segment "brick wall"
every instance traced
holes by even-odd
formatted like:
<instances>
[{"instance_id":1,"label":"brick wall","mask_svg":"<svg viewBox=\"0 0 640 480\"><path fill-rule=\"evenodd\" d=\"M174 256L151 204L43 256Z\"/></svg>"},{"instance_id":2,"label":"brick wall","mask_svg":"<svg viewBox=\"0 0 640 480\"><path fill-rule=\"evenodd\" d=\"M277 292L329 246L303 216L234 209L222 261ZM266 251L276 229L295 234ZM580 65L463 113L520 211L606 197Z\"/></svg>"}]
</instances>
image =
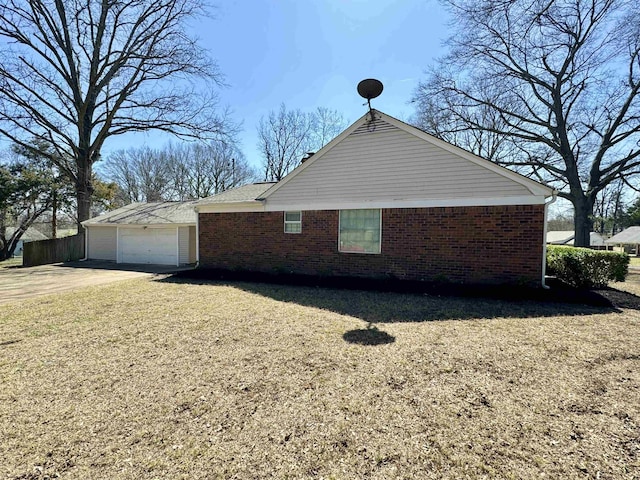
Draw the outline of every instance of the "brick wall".
<instances>
[{"instance_id":1,"label":"brick wall","mask_svg":"<svg viewBox=\"0 0 640 480\"><path fill-rule=\"evenodd\" d=\"M214 213L200 214L200 264L204 268L257 271L261 272L340 276L391 277L408 280L447 281L473 283L539 283L541 276L544 205L520 206L458 207L410 209L382 209L382 246L380 255L344 253L338 252L338 211L303 211L301 234L284 234L283 212L239 213Z\"/></svg>"}]
</instances>

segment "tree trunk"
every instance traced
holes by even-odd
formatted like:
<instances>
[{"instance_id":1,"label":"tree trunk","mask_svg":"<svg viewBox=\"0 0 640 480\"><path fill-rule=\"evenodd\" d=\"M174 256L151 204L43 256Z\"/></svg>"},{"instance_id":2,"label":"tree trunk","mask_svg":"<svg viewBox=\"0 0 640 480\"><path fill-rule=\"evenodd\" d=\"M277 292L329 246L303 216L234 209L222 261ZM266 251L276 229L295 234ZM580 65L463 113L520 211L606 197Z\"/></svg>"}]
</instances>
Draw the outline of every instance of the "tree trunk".
<instances>
[{"instance_id":1,"label":"tree trunk","mask_svg":"<svg viewBox=\"0 0 640 480\"><path fill-rule=\"evenodd\" d=\"M0 261L8 259L8 242L6 238L6 227L5 220L7 212L3 210L0 210L0 241L1 245L0 252Z\"/></svg>"},{"instance_id":2,"label":"tree trunk","mask_svg":"<svg viewBox=\"0 0 640 480\"><path fill-rule=\"evenodd\" d=\"M52 208L51 229L52 239L57 239L57 210L58 206L57 197L57 192L54 187L52 195Z\"/></svg>"},{"instance_id":3,"label":"tree trunk","mask_svg":"<svg viewBox=\"0 0 640 480\"><path fill-rule=\"evenodd\" d=\"M12 256L15 249L15 243L13 248L10 252L10 248L12 243L10 238L7 239L6 230L6 220L8 213L6 210L0 210L0 237L1 241L0 256L0 262L8 259Z\"/></svg>"},{"instance_id":4,"label":"tree trunk","mask_svg":"<svg viewBox=\"0 0 640 480\"><path fill-rule=\"evenodd\" d=\"M77 165L78 166L76 187L77 209L77 221L78 233L83 232L82 222L90 218L92 194L93 194L93 189L91 179L92 168L90 158L79 158Z\"/></svg>"},{"instance_id":5,"label":"tree trunk","mask_svg":"<svg viewBox=\"0 0 640 480\"><path fill-rule=\"evenodd\" d=\"M28 228L34 222L32 220L25 223L23 223L16 227L11 237L7 239L6 236L6 229L3 235L4 239L2 249L0 249L0 260L6 260L12 257L18 244L18 243Z\"/></svg>"},{"instance_id":6,"label":"tree trunk","mask_svg":"<svg viewBox=\"0 0 640 480\"><path fill-rule=\"evenodd\" d=\"M0 250L0 261L6 260L5 251L7 247L6 234L6 227L5 220L7 213L3 208L0 212L0 246L2 247Z\"/></svg>"},{"instance_id":7,"label":"tree trunk","mask_svg":"<svg viewBox=\"0 0 640 480\"><path fill-rule=\"evenodd\" d=\"M574 208L574 230L575 234L574 241L574 246L579 247L590 247L590 233L593 227L593 219L594 199L584 195L574 196L573 202Z\"/></svg>"},{"instance_id":8,"label":"tree trunk","mask_svg":"<svg viewBox=\"0 0 640 480\"><path fill-rule=\"evenodd\" d=\"M10 237L3 246L3 247L0 251L0 261L6 260L12 258L14 254L16 248L19 242L15 240L15 236Z\"/></svg>"}]
</instances>

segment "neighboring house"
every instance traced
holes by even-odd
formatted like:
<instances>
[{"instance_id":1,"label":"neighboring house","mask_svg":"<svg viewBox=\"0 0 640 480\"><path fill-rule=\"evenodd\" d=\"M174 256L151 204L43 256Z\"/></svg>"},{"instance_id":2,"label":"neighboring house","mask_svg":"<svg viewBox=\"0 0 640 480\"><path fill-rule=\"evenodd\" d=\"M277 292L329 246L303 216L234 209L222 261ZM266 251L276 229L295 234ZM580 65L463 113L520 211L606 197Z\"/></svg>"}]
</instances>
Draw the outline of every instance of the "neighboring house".
<instances>
[{"instance_id":1,"label":"neighboring house","mask_svg":"<svg viewBox=\"0 0 640 480\"><path fill-rule=\"evenodd\" d=\"M615 245L623 247L629 253L635 253L636 255L640 255L640 226L632 226L613 236L604 242L608 245Z\"/></svg>"},{"instance_id":2,"label":"neighboring house","mask_svg":"<svg viewBox=\"0 0 640 480\"><path fill-rule=\"evenodd\" d=\"M574 245L574 239L575 235L574 231L548 231L546 239L548 244L561 245ZM594 232L590 232L590 247L602 247L606 246L604 237L600 233Z\"/></svg>"},{"instance_id":3,"label":"neighboring house","mask_svg":"<svg viewBox=\"0 0 640 480\"><path fill-rule=\"evenodd\" d=\"M72 228L56 229L56 234L57 238L63 238L65 237L77 235L77 227Z\"/></svg>"},{"instance_id":4,"label":"neighboring house","mask_svg":"<svg viewBox=\"0 0 640 480\"><path fill-rule=\"evenodd\" d=\"M47 237L43 233L31 227L29 227L21 237L17 244L13 256L23 256L24 243L34 241L43 240L47 240ZM6 237L7 239L12 237L15 231L15 227L6 227Z\"/></svg>"},{"instance_id":5,"label":"neighboring house","mask_svg":"<svg viewBox=\"0 0 640 480\"><path fill-rule=\"evenodd\" d=\"M546 199L553 196L552 189L453 146L383 113L374 110L375 122L368 112L331 142L278 183L249 185L198 201L199 263L201 268L330 276L390 278L394 279L478 283L540 283L544 278Z\"/></svg>"},{"instance_id":6,"label":"neighboring house","mask_svg":"<svg viewBox=\"0 0 640 480\"><path fill-rule=\"evenodd\" d=\"M196 216L192 202L158 202L156 203L134 203L82 223L86 230L86 258L91 259L106 260L121 263L177 265L196 263Z\"/></svg>"}]
</instances>

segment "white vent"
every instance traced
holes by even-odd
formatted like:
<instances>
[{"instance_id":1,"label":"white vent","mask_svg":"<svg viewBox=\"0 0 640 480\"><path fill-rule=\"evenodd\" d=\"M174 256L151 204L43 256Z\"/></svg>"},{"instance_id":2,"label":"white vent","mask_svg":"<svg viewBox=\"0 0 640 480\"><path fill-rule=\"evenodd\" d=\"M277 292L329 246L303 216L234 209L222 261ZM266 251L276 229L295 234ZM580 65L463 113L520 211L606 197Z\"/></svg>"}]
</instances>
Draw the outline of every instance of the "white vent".
<instances>
[{"instance_id":1,"label":"white vent","mask_svg":"<svg viewBox=\"0 0 640 480\"><path fill-rule=\"evenodd\" d=\"M374 133L386 132L398 130L398 128L380 119L377 119L373 122L367 122L351 133L351 135L369 134ZM369 119L369 117L366 118Z\"/></svg>"}]
</instances>

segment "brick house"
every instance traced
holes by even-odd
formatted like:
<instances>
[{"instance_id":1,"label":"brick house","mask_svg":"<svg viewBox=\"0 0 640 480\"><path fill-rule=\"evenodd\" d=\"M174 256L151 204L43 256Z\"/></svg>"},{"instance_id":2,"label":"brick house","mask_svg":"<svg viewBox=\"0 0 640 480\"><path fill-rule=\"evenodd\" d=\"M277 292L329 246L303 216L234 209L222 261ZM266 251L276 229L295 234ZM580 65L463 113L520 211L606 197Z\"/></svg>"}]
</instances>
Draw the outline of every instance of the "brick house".
<instances>
[{"instance_id":1,"label":"brick house","mask_svg":"<svg viewBox=\"0 0 640 480\"><path fill-rule=\"evenodd\" d=\"M245 186L197 202L199 268L253 272L350 277L368 277L426 281L446 281L466 283L518 283L539 284L544 281L545 233L547 199L553 196L553 190L438 139L381 112L373 110L362 117L331 142L278 183L261 183Z\"/></svg>"}]
</instances>

